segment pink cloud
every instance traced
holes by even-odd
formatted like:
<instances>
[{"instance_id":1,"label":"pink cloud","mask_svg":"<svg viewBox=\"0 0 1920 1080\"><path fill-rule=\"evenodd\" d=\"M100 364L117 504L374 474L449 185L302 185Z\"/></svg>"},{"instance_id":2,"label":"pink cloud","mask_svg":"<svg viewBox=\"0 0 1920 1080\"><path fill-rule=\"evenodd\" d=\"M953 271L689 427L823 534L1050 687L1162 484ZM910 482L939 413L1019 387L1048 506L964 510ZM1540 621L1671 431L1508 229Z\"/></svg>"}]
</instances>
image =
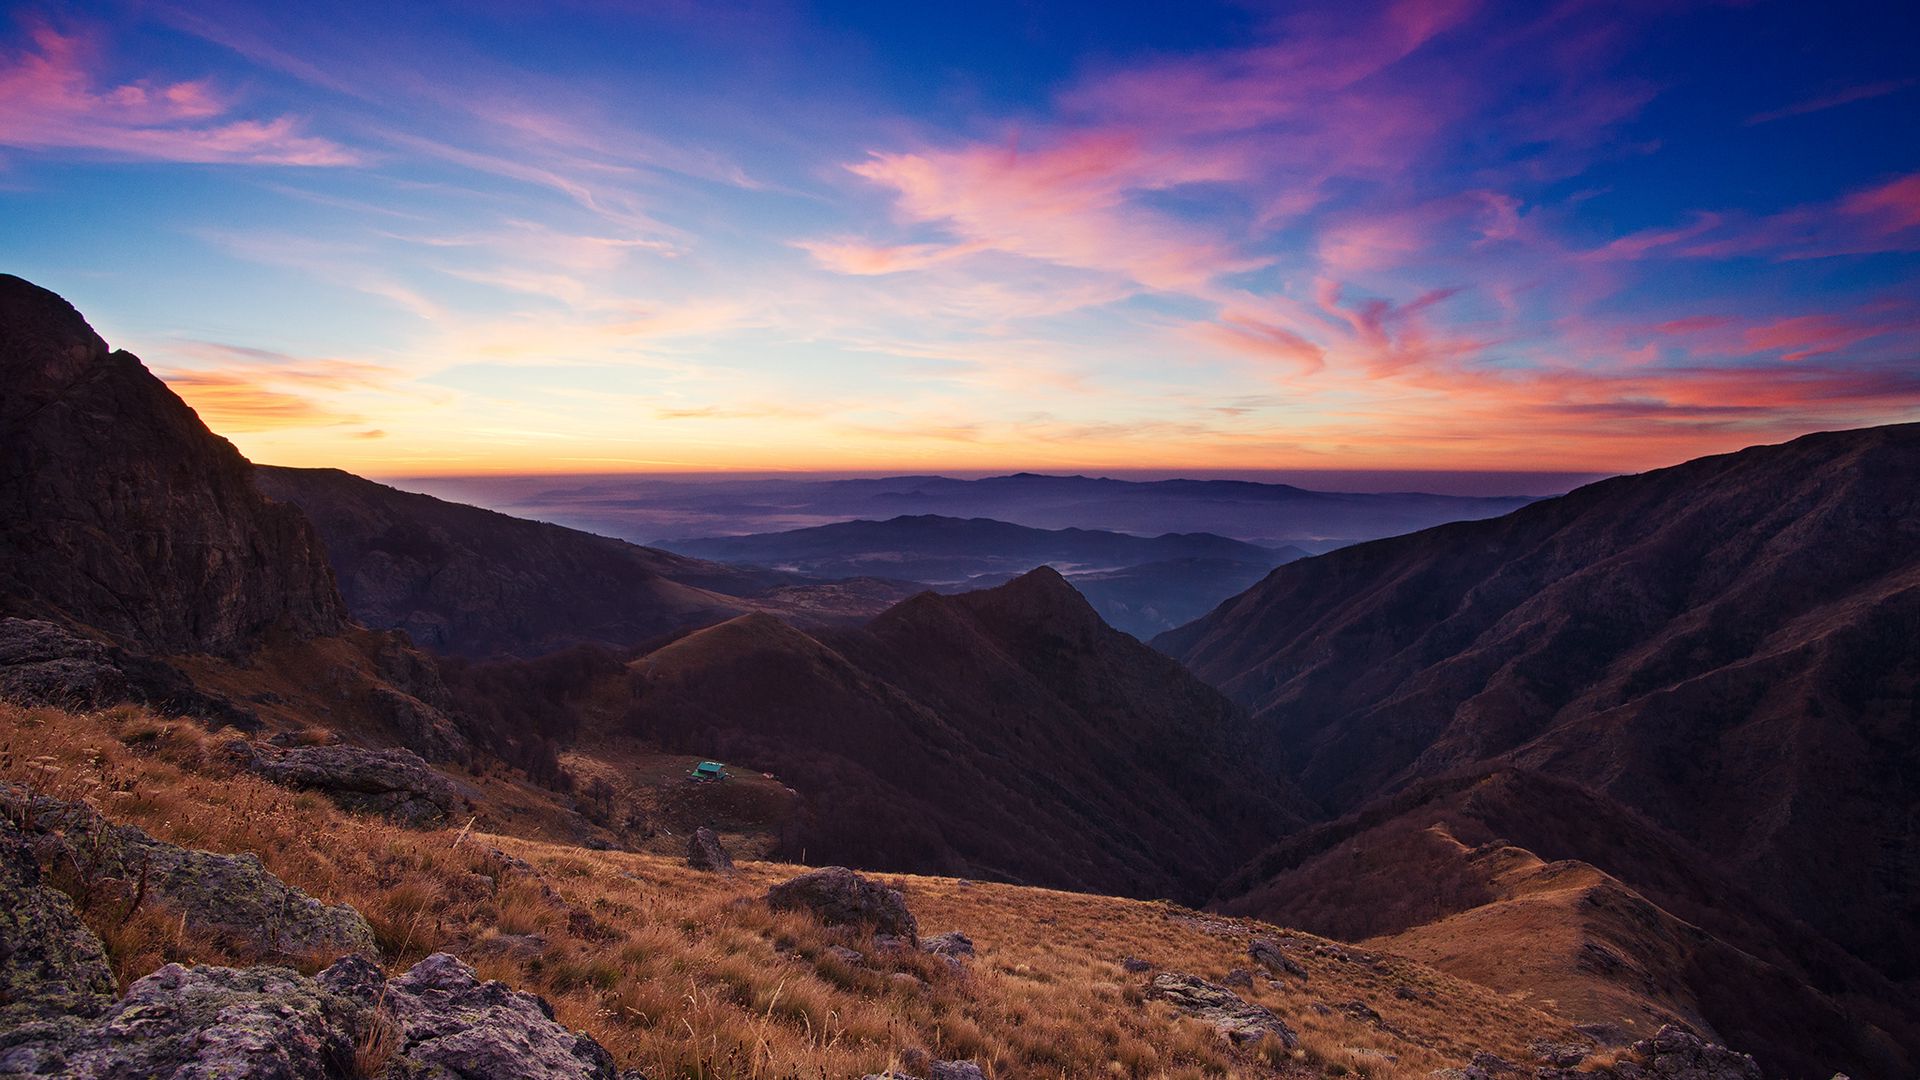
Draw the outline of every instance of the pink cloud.
<instances>
[{"instance_id":1,"label":"pink cloud","mask_svg":"<svg viewBox=\"0 0 1920 1080\"><path fill-rule=\"evenodd\" d=\"M957 254L994 250L1067 266L1123 274L1147 289L1195 290L1220 273L1257 266L1260 261L1235 254L1222 238L1129 204L1135 193L1233 177L1236 172L1222 161L1152 149L1136 138L1118 132L1076 135L1035 150L981 144L919 153L877 153L850 168L854 173L894 191L897 212L909 222L939 224L956 239L948 252L926 244L907 250L906 262L923 265ZM825 246L830 256L852 266L900 265L902 257L869 249L864 255Z\"/></svg>"},{"instance_id":2,"label":"pink cloud","mask_svg":"<svg viewBox=\"0 0 1920 1080\"><path fill-rule=\"evenodd\" d=\"M1319 372L1325 368L1325 352L1321 347L1285 326L1247 314L1225 314L1216 322L1197 324L1191 332L1202 340L1263 359L1280 361L1291 366L1295 372L1305 374Z\"/></svg>"},{"instance_id":3,"label":"pink cloud","mask_svg":"<svg viewBox=\"0 0 1920 1080\"><path fill-rule=\"evenodd\" d=\"M330 140L303 134L297 121L288 116L265 120L228 118L233 107L203 81L164 83L139 81L112 86L99 86L96 74L102 63L101 49L93 37L63 34L44 24L29 27L30 48L0 61L0 144L29 149L83 149L123 157L182 162L322 166L352 165L360 156Z\"/></svg>"}]
</instances>

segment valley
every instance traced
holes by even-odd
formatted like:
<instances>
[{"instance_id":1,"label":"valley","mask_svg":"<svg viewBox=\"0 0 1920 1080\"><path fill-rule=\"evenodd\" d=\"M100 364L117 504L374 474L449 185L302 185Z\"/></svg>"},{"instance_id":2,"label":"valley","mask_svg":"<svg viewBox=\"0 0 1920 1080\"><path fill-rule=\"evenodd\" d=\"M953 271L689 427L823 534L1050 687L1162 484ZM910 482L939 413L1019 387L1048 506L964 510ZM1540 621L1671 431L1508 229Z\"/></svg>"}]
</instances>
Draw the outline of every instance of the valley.
<instances>
[{"instance_id":1,"label":"valley","mask_svg":"<svg viewBox=\"0 0 1920 1080\"><path fill-rule=\"evenodd\" d=\"M1719 1077L1909 1076L1920 1051L1914 996L1915 596L1920 595L1920 425L1822 433L1435 522L1415 519L1445 504L1286 491L1041 477L843 482L840 505L896 505L893 516L653 547L386 487L343 472L256 467L53 293L0 276L0 439L0 721L10 883L22 905L60 930L93 993L85 1010L0 1031L0 1075L44 1074L56 1056L134 1053L91 1022L122 992L173 994L196 979L275 979L339 1022L313 1039L370 1039L377 1026L340 980L377 979L404 1003L422 979L497 979L547 999L570 1076L863 1075L971 1062L992 1075ZM243 942L203 887L100 859L104 837L180 864L254 875L366 922L368 973L330 954ZM963 932L970 959L917 950L763 902L770 885L829 864L892 881L931 935ZM41 1001L40 929L0 951L8 1001ZM1263 543L1309 512L1344 545L1312 555ZM445 1051L427 1019L396 1015L397 1059ZM705 830L739 862L732 873L684 865ZM1190 497L1194 520L1130 534ZM1420 530L1353 544L1370 527ZM709 759L731 778L689 779Z\"/></svg>"}]
</instances>

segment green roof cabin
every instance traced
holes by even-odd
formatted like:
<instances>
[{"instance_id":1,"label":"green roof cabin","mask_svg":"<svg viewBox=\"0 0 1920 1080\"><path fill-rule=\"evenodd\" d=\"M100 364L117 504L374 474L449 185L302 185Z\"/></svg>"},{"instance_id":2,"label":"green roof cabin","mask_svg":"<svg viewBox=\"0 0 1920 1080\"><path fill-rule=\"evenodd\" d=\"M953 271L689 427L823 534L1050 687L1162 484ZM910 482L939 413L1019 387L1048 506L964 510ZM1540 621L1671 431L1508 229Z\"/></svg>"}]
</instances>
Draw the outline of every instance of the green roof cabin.
<instances>
[{"instance_id":1,"label":"green roof cabin","mask_svg":"<svg viewBox=\"0 0 1920 1080\"><path fill-rule=\"evenodd\" d=\"M723 765L713 761L701 761L692 771L690 775L693 780L718 780L727 778Z\"/></svg>"}]
</instances>

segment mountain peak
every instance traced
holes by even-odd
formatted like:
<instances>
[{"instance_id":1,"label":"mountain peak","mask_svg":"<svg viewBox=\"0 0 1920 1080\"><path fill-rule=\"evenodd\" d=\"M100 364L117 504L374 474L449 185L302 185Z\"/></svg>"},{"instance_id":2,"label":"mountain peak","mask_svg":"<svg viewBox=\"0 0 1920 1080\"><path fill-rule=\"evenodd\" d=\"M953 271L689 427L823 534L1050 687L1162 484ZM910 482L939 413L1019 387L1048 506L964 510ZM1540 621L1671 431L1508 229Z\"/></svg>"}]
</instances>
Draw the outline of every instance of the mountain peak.
<instances>
[{"instance_id":1,"label":"mountain peak","mask_svg":"<svg viewBox=\"0 0 1920 1080\"><path fill-rule=\"evenodd\" d=\"M0 374L10 387L9 402L16 406L28 403L35 385L65 383L81 375L89 366L108 356L108 346L73 306L57 294L16 276L0 274Z\"/></svg>"},{"instance_id":2,"label":"mountain peak","mask_svg":"<svg viewBox=\"0 0 1920 1080\"><path fill-rule=\"evenodd\" d=\"M0 277L0 377L9 388L0 408L0 458L10 463L0 483L0 612L86 624L138 648L159 652L244 651L266 628L283 628L301 634L332 633L345 624L345 610L312 529L298 509L272 502L254 490L251 464L130 353L112 352L72 306L55 294L16 277Z\"/></svg>"}]
</instances>

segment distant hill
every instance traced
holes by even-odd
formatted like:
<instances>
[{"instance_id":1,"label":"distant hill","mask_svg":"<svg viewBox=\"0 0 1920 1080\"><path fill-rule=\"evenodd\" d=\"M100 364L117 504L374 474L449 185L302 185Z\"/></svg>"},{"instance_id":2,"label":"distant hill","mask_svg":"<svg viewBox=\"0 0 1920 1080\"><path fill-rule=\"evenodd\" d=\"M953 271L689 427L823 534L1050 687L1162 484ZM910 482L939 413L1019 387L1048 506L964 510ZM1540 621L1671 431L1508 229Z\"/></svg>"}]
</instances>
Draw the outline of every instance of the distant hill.
<instances>
[{"instance_id":1,"label":"distant hill","mask_svg":"<svg viewBox=\"0 0 1920 1080\"><path fill-rule=\"evenodd\" d=\"M774 610L807 621L864 618L909 594L913 587L879 582L844 583L816 588L799 574L749 571L394 489L338 470L260 467L255 474L263 492L304 509L318 530L353 615L372 626L405 630L418 644L443 652L480 658L501 653L533 657L581 642L628 647L755 610Z\"/></svg>"},{"instance_id":2,"label":"distant hill","mask_svg":"<svg viewBox=\"0 0 1920 1080\"><path fill-rule=\"evenodd\" d=\"M1208 533L1166 533L1149 537L1078 528L1042 530L982 518L964 519L919 514L882 521L858 520L784 532L664 542L672 549L690 556L827 577L870 576L921 581L947 591L995 585L1043 564L1058 570L1083 593L1110 624L1144 639L1193 619L1258 580L1273 567L1308 554L1297 547L1268 548Z\"/></svg>"},{"instance_id":3,"label":"distant hill","mask_svg":"<svg viewBox=\"0 0 1920 1080\"><path fill-rule=\"evenodd\" d=\"M1920 424L1817 435L1598 483L1492 521L1453 524L1345 549L1283 567L1204 618L1155 642L1256 713L1269 766L1337 809L1355 809L1419 780L1481 763L1507 762L1576 782L1686 840L1716 873L1777 905L1895 982L1920 977L1920 833L1912 825L1920 787ZM1603 855L1577 842L1557 854L1606 867ZM1814 966L1799 974L1837 994L1840 977ZM1910 1014L1901 1033L1910 1062L1920 1046Z\"/></svg>"},{"instance_id":4,"label":"distant hill","mask_svg":"<svg viewBox=\"0 0 1920 1080\"><path fill-rule=\"evenodd\" d=\"M1470 497L1412 493L1363 494L1313 491L1283 484L1220 480L1141 481L1025 473L974 480L935 476L911 476L840 480L707 478L627 476L424 478L404 481L406 487L515 514L682 550L662 537L702 537L773 532L851 520L885 521L900 517L982 518L1038 529L1078 528L1151 536L1170 528L1209 533L1270 547L1296 545L1314 551L1353 542L1409 532L1446 522L1498 516L1534 500L1527 497Z\"/></svg>"}]
</instances>

